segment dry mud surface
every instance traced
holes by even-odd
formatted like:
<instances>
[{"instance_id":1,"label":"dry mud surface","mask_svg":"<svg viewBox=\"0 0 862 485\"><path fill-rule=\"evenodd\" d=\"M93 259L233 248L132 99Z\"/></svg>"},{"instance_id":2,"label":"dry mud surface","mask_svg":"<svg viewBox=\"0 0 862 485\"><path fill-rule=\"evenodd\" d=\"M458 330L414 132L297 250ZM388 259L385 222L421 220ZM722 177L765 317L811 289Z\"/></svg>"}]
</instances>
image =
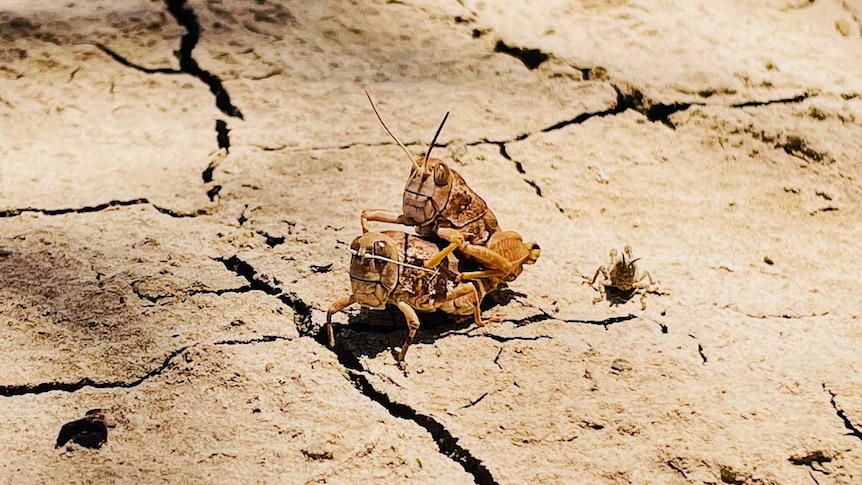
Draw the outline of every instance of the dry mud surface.
<instances>
[{"instance_id":1,"label":"dry mud surface","mask_svg":"<svg viewBox=\"0 0 862 485\"><path fill-rule=\"evenodd\" d=\"M855 0L683 1L636 0L504 1L356 0L349 2L127 0L74 2L3 0L0 4L0 416L0 483L348 483L857 484L862 482L862 337L858 294L862 283L862 96L862 3ZM440 317L425 317L404 374L390 353L407 331L396 312L354 311L337 315L337 348L327 349L320 334L328 305L348 292L346 245L358 234L362 208L398 208L409 165L369 109L362 88L369 88L389 125L416 154L423 151L444 112L452 111L436 149L492 207L502 225L540 243L543 256L489 303L484 315L503 320L487 329ZM628 244L660 285L642 311L636 299L623 306L591 303L596 293L581 282L607 260L608 250ZM116 424L102 450L53 446L59 426L100 406Z\"/></svg>"}]
</instances>

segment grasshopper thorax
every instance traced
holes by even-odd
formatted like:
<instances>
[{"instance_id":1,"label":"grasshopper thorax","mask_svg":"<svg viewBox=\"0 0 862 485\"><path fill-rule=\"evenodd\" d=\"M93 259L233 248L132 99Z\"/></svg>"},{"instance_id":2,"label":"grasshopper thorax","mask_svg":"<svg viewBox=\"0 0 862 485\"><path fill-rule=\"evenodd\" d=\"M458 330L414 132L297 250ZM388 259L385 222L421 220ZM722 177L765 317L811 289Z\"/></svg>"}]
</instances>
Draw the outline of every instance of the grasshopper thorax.
<instances>
[{"instance_id":1,"label":"grasshopper thorax","mask_svg":"<svg viewBox=\"0 0 862 485\"><path fill-rule=\"evenodd\" d=\"M350 248L352 254L349 273L354 297L361 305L372 308L383 308L397 284L399 276L398 253L396 244L389 236L376 232L368 232L357 238L352 242Z\"/></svg>"}]
</instances>

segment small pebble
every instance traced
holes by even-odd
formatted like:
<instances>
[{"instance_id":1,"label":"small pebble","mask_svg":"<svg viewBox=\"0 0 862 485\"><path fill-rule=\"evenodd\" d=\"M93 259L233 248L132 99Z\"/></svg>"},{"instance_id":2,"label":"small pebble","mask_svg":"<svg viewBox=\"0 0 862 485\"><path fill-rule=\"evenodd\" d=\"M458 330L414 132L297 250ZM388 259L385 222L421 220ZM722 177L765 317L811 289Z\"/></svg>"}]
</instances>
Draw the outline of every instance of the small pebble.
<instances>
[{"instance_id":1,"label":"small pebble","mask_svg":"<svg viewBox=\"0 0 862 485\"><path fill-rule=\"evenodd\" d=\"M632 369L632 365L624 359L616 359L612 362L611 367L612 371L618 374Z\"/></svg>"}]
</instances>

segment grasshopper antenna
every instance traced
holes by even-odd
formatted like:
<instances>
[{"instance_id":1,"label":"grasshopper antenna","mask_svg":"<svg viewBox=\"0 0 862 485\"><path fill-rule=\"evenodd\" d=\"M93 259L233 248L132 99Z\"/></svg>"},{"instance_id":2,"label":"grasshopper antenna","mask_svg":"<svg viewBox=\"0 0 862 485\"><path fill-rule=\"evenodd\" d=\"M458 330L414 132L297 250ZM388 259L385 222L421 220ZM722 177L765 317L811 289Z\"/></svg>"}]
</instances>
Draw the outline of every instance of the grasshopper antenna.
<instances>
[{"instance_id":1,"label":"grasshopper antenna","mask_svg":"<svg viewBox=\"0 0 862 485\"><path fill-rule=\"evenodd\" d=\"M434 137L426 153L424 161L424 166L427 167L431 152L445 123L447 120L450 113L448 111L444 117L434 136Z\"/></svg>"},{"instance_id":2,"label":"grasshopper antenna","mask_svg":"<svg viewBox=\"0 0 862 485\"><path fill-rule=\"evenodd\" d=\"M407 156L413 166L417 171L418 173L421 169L418 164L408 150L394 135L389 129L383 121L375 106L375 105L370 95L365 88L365 93L370 103L373 110L379 121L386 131L390 136L398 145L404 152Z\"/></svg>"}]
</instances>

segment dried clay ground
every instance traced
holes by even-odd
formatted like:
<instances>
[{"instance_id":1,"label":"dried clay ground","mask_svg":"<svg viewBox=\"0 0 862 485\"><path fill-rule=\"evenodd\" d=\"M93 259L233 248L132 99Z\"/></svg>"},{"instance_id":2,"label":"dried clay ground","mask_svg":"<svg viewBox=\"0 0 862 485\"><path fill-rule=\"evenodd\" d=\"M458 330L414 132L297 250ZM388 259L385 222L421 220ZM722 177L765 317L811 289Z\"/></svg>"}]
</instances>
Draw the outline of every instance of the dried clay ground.
<instances>
[{"instance_id":1,"label":"dried clay ground","mask_svg":"<svg viewBox=\"0 0 862 485\"><path fill-rule=\"evenodd\" d=\"M862 270L862 186L862 3L855 0L641 0L401 1L3 0L0 9L0 483L311 483L862 484ZM435 150L487 200L504 229L516 230L542 246L541 259L486 304L485 317L503 320L488 329L434 315L425 318L404 374L390 353L407 331L396 311L352 311L337 316L337 348L329 350L320 336L327 306L349 291L347 246L358 233L363 208L397 208L410 166L371 112L362 88L371 91L385 120L416 155L422 153L446 110L452 113ZM642 311L637 300L613 308L582 281L627 243L659 284ZM53 446L59 426L98 406L116 423L102 450Z\"/></svg>"}]
</instances>

